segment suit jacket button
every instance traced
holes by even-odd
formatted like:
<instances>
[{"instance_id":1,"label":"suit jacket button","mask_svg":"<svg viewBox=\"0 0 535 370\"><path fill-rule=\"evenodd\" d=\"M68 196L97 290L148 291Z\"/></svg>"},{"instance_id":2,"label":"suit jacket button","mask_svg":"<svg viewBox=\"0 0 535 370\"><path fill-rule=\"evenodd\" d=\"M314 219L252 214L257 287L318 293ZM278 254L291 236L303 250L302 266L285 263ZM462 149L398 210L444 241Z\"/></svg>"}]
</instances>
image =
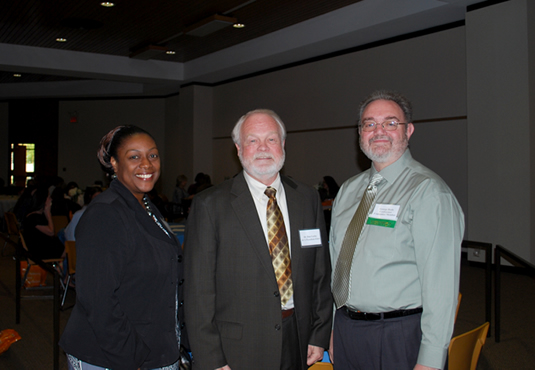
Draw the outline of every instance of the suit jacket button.
<instances>
[{"instance_id":1,"label":"suit jacket button","mask_svg":"<svg viewBox=\"0 0 535 370\"><path fill-rule=\"evenodd\" d=\"M179 282L180 287L184 282L184 279L181 279Z\"/></svg>"},{"instance_id":2,"label":"suit jacket button","mask_svg":"<svg viewBox=\"0 0 535 370\"><path fill-rule=\"evenodd\" d=\"M179 262L182 262L182 255L179 255L177 258L178 263Z\"/></svg>"},{"instance_id":3,"label":"suit jacket button","mask_svg":"<svg viewBox=\"0 0 535 370\"><path fill-rule=\"evenodd\" d=\"M279 297L280 295L279 291L276 291L273 293L275 297Z\"/></svg>"},{"instance_id":4,"label":"suit jacket button","mask_svg":"<svg viewBox=\"0 0 535 370\"><path fill-rule=\"evenodd\" d=\"M281 325L277 324L275 326L275 330L277 330L277 331L281 329Z\"/></svg>"}]
</instances>

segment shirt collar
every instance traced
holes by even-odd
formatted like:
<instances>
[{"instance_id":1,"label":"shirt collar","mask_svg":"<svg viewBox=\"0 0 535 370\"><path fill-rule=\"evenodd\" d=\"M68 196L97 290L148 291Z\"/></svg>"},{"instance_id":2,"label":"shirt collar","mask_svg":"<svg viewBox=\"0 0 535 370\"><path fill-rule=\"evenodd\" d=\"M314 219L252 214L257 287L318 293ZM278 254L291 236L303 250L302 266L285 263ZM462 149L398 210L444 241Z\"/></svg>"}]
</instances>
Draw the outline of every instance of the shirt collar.
<instances>
[{"instance_id":1,"label":"shirt collar","mask_svg":"<svg viewBox=\"0 0 535 370\"><path fill-rule=\"evenodd\" d=\"M371 166L370 177L370 181L375 174L380 173L380 175L390 183L392 183L401 173L412 159L412 156L409 149L407 148L400 158L396 161L379 172L377 171L373 165Z\"/></svg>"},{"instance_id":2,"label":"shirt collar","mask_svg":"<svg viewBox=\"0 0 535 370\"><path fill-rule=\"evenodd\" d=\"M262 199L265 195L264 193L266 189L267 185L264 184L250 176L246 171L243 171L245 179L251 192L252 196L258 199ZM280 174L277 174L277 176L273 183L269 186L277 190L277 198L280 193L279 189L280 190L282 185L281 181Z\"/></svg>"}]
</instances>

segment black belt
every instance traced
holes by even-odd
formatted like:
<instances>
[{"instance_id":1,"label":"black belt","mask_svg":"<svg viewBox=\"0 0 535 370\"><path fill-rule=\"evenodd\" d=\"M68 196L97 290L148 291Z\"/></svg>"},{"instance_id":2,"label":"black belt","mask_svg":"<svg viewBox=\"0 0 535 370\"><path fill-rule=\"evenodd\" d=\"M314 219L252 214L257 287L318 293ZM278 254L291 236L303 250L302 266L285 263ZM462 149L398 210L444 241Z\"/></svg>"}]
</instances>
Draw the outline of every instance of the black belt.
<instances>
[{"instance_id":1,"label":"black belt","mask_svg":"<svg viewBox=\"0 0 535 370\"><path fill-rule=\"evenodd\" d=\"M413 309L399 310L381 313L369 313L357 311L352 310L346 306L344 306L340 309L344 310L351 319L356 320L365 320L369 321L373 320L386 319L401 317L417 314L423 312L423 310L421 307Z\"/></svg>"}]
</instances>

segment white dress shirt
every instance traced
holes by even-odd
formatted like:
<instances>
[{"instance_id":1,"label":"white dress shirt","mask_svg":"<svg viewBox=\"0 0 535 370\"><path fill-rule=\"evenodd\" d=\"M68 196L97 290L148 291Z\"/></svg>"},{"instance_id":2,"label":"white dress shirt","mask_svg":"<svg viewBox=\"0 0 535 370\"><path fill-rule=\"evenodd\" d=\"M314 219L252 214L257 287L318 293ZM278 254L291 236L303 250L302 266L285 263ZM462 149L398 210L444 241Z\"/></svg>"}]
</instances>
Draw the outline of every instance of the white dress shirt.
<instances>
[{"instance_id":1,"label":"white dress shirt","mask_svg":"<svg viewBox=\"0 0 535 370\"><path fill-rule=\"evenodd\" d=\"M268 231L267 224L267 206L269 198L268 196L264 194L267 186L252 177L244 170L244 176L256 207L259 219L260 220L266 241L267 248L269 249ZM277 203L282 213L286 230L291 257L291 233L288 209L285 194L284 187L281 181L280 174L277 174L277 177L271 185L268 185L277 190L276 195ZM293 295L282 308L284 310L294 308Z\"/></svg>"}]
</instances>

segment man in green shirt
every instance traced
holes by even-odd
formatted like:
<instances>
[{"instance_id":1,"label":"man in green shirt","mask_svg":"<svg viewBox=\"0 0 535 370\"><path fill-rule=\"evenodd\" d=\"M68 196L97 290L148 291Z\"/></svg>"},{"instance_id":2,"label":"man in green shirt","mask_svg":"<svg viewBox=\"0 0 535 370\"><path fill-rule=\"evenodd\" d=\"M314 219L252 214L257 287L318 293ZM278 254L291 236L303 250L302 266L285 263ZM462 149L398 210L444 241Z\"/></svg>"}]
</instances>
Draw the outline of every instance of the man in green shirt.
<instances>
[{"instance_id":1,"label":"man in green shirt","mask_svg":"<svg viewBox=\"0 0 535 370\"><path fill-rule=\"evenodd\" d=\"M448 346L452 334L458 294L461 244L464 231L464 217L460 206L446 183L436 174L412 158L408 145L409 140L414 131L411 103L404 97L394 92L378 91L369 96L361 105L358 129L361 149L373 161L370 169L346 181L342 186L333 205L330 244L333 275L332 291L337 308L330 352L336 369L443 369Z\"/></svg>"}]
</instances>

